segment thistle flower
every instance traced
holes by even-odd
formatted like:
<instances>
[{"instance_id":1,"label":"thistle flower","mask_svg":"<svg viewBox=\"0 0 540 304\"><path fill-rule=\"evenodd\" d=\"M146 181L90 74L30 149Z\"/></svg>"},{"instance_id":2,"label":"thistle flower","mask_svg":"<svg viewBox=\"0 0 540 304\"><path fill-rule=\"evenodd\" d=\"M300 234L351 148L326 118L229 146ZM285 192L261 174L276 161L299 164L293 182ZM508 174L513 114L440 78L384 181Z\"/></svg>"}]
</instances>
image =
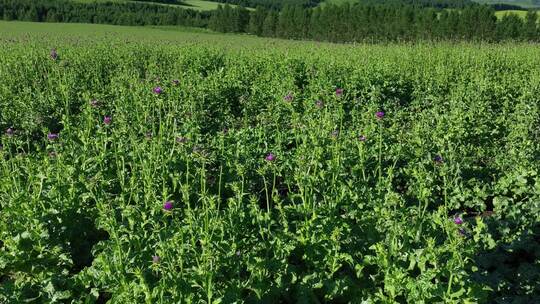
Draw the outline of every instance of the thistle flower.
<instances>
[{"instance_id":1,"label":"thistle flower","mask_svg":"<svg viewBox=\"0 0 540 304\"><path fill-rule=\"evenodd\" d=\"M276 158L274 154L273 153L269 153L265 158L265 160L271 162L275 161Z\"/></svg>"},{"instance_id":2,"label":"thistle flower","mask_svg":"<svg viewBox=\"0 0 540 304\"><path fill-rule=\"evenodd\" d=\"M109 116L105 116L103 120L103 123L106 125L110 125L112 122L112 118Z\"/></svg>"},{"instance_id":3,"label":"thistle flower","mask_svg":"<svg viewBox=\"0 0 540 304\"><path fill-rule=\"evenodd\" d=\"M288 102L291 102L293 100L293 96L292 93L288 93L285 97L284 95L284 100Z\"/></svg>"},{"instance_id":4,"label":"thistle flower","mask_svg":"<svg viewBox=\"0 0 540 304\"><path fill-rule=\"evenodd\" d=\"M341 88L336 88L335 93L337 97L341 97L343 94L343 89Z\"/></svg>"},{"instance_id":5,"label":"thistle flower","mask_svg":"<svg viewBox=\"0 0 540 304\"><path fill-rule=\"evenodd\" d=\"M381 120L385 115L385 113L381 111L377 111L375 115L378 120Z\"/></svg>"},{"instance_id":6,"label":"thistle flower","mask_svg":"<svg viewBox=\"0 0 540 304\"><path fill-rule=\"evenodd\" d=\"M453 220L455 224L459 225L463 224L464 221L463 220L460 216L456 216Z\"/></svg>"},{"instance_id":7,"label":"thistle flower","mask_svg":"<svg viewBox=\"0 0 540 304\"><path fill-rule=\"evenodd\" d=\"M365 137L367 136L362 135L361 134L358 138L359 141L364 142L365 142L367 138Z\"/></svg>"},{"instance_id":8,"label":"thistle flower","mask_svg":"<svg viewBox=\"0 0 540 304\"><path fill-rule=\"evenodd\" d=\"M315 105L319 108L325 107L324 106L324 105L323 101L319 100L318 99L315 103Z\"/></svg>"},{"instance_id":9,"label":"thistle flower","mask_svg":"<svg viewBox=\"0 0 540 304\"><path fill-rule=\"evenodd\" d=\"M152 261L155 265L156 264L160 262L160 257L158 255L154 255L153 257L152 255Z\"/></svg>"},{"instance_id":10,"label":"thistle flower","mask_svg":"<svg viewBox=\"0 0 540 304\"><path fill-rule=\"evenodd\" d=\"M12 128L8 128L5 133L7 134L5 135L12 136L14 135L14 130Z\"/></svg>"},{"instance_id":11,"label":"thistle flower","mask_svg":"<svg viewBox=\"0 0 540 304\"><path fill-rule=\"evenodd\" d=\"M157 88L156 86L153 90L153 92L157 95L159 95L163 93L163 89L159 86Z\"/></svg>"},{"instance_id":12,"label":"thistle flower","mask_svg":"<svg viewBox=\"0 0 540 304\"><path fill-rule=\"evenodd\" d=\"M53 60L57 60L58 58L57 50L54 47L52 50L51 48L50 54L50 58Z\"/></svg>"},{"instance_id":13,"label":"thistle flower","mask_svg":"<svg viewBox=\"0 0 540 304\"><path fill-rule=\"evenodd\" d=\"M163 205L163 209L167 211L170 211L173 207L173 202L171 201L166 201Z\"/></svg>"},{"instance_id":14,"label":"thistle flower","mask_svg":"<svg viewBox=\"0 0 540 304\"><path fill-rule=\"evenodd\" d=\"M434 158L434 162L438 164L442 164L443 163L443 159L442 156L438 155L437 154Z\"/></svg>"},{"instance_id":15,"label":"thistle flower","mask_svg":"<svg viewBox=\"0 0 540 304\"><path fill-rule=\"evenodd\" d=\"M48 133L47 138L51 141L55 140L59 138L59 134L57 133Z\"/></svg>"}]
</instances>

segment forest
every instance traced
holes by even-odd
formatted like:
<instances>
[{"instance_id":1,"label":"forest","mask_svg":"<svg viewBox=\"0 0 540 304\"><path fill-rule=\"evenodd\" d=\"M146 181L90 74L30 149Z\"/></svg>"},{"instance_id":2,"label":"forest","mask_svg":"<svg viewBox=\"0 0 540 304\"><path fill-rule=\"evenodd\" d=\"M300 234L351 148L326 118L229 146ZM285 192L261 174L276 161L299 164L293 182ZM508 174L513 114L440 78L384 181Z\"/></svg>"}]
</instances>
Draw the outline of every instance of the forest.
<instances>
[{"instance_id":1,"label":"forest","mask_svg":"<svg viewBox=\"0 0 540 304\"><path fill-rule=\"evenodd\" d=\"M495 8L491 6L475 4L465 1L450 2L446 0L434 1L423 0L417 1L386 0L378 4L372 0L367 0L358 4L347 4L335 5L329 4L314 6L315 2L309 3L286 4L286 2L270 2L277 5L271 7L258 5L256 9L248 10L243 5L254 5L258 2L230 2L241 5L233 7L228 4L220 5L217 10L201 12L180 7L131 2L101 2L81 3L62 0L0 0L0 15L5 20L16 20L46 22L63 22L94 23L120 25L179 25L206 28L219 32L247 33L259 36L335 42L374 42L438 40L461 41L485 41L492 42L509 40L532 41L540 41L537 11L532 10L528 11L525 19L513 14L504 15L499 21L495 15Z\"/></svg>"}]
</instances>

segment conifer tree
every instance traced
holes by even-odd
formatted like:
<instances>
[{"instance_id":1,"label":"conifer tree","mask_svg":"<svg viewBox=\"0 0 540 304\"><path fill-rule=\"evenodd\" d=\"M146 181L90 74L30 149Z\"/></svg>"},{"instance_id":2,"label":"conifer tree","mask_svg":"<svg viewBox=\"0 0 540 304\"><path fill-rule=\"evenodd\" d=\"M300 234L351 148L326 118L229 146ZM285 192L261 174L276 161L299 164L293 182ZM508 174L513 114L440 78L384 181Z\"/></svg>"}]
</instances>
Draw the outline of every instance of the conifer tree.
<instances>
[{"instance_id":1,"label":"conifer tree","mask_svg":"<svg viewBox=\"0 0 540 304\"><path fill-rule=\"evenodd\" d=\"M267 14L266 10L261 6L258 6L255 11L250 13L249 25L248 26L247 32L258 36L262 35L263 25L265 19Z\"/></svg>"},{"instance_id":2,"label":"conifer tree","mask_svg":"<svg viewBox=\"0 0 540 304\"><path fill-rule=\"evenodd\" d=\"M524 39L531 41L537 40L539 35L538 25L537 27L538 16L537 11L533 10L529 10L527 13L525 20L525 26L524 24L525 29L523 32Z\"/></svg>"},{"instance_id":3,"label":"conifer tree","mask_svg":"<svg viewBox=\"0 0 540 304\"><path fill-rule=\"evenodd\" d=\"M262 35L266 37L275 37L276 35L276 31L278 19L278 15L276 11L274 10L270 10L272 11L268 12L263 22Z\"/></svg>"}]
</instances>

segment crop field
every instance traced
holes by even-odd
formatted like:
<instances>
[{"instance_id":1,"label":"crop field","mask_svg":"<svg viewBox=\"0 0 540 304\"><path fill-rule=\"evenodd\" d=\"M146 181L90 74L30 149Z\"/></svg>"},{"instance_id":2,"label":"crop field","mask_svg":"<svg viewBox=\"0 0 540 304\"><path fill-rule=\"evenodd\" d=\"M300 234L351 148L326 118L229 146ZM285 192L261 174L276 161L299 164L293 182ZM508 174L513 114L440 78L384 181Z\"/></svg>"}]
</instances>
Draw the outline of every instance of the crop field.
<instances>
[{"instance_id":1,"label":"crop field","mask_svg":"<svg viewBox=\"0 0 540 304\"><path fill-rule=\"evenodd\" d=\"M0 303L536 303L540 293L540 48L533 44L456 44L346 45L266 39L248 36L219 35L176 28L130 28L109 26L0 22Z\"/></svg>"}]
</instances>

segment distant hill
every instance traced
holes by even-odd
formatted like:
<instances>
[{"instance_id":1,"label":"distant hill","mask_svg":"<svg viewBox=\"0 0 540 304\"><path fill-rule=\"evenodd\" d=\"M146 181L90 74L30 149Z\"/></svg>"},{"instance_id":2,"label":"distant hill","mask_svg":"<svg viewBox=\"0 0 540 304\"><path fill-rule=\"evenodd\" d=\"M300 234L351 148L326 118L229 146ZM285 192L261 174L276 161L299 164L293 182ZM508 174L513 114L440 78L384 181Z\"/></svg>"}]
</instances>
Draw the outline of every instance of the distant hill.
<instances>
[{"instance_id":1,"label":"distant hill","mask_svg":"<svg viewBox=\"0 0 540 304\"><path fill-rule=\"evenodd\" d=\"M325 0L324 3L340 4L343 3L359 3L367 5L401 5L399 4L413 5L421 7L451 8L461 8L465 6L473 4L474 2L470 0Z\"/></svg>"},{"instance_id":2,"label":"distant hill","mask_svg":"<svg viewBox=\"0 0 540 304\"><path fill-rule=\"evenodd\" d=\"M220 3L217 1L195 0L72 0L72 1L81 3L102 2L115 2L124 3L128 2L135 3L139 2L140 3L162 5L168 5L186 9L191 9L201 11L206 11L218 9L217 8Z\"/></svg>"},{"instance_id":3,"label":"distant hill","mask_svg":"<svg viewBox=\"0 0 540 304\"><path fill-rule=\"evenodd\" d=\"M85 3L92 2L143 2L149 4L168 5L172 5L184 8L190 8L196 10L215 10L219 4L228 4L254 8L258 6L268 8L279 9L287 5L299 5L305 7L314 7L320 4L325 4L360 3L368 5L404 4L425 7L448 8L462 8L473 3L488 4L492 5L501 4L501 6L495 6L496 10L515 10L540 7L540 0L72 0L72 1Z\"/></svg>"},{"instance_id":4,"label":"distant hill","mask_svg":"<svg viewBox=\"0 0 540 304\"><path fill-rule=\"evenodd\" d=\"M529 9L540 9L540 0L324 0L321 4L322 6L329 4L339 5L345 3L354 4L358 3L368 5L413 5L419 7L432 7L446 9L459 9L469 5L480 4L487 4L493 7L497 11L510 11L517 12L521 11L524 12ZM524 13L518 15L524 15Z\"/></svg>"},{"instance_id":5,"label":"distant hill","mask_svg":"<svg viewBox=\"0 0 540 304\"><path fill-rule=\"evenodd\" d=\"M540 8L540 0L472 0L478 3L487 4L504 4L515 5L520 6L524 8Z\"/></svg>"}]
</instances>

